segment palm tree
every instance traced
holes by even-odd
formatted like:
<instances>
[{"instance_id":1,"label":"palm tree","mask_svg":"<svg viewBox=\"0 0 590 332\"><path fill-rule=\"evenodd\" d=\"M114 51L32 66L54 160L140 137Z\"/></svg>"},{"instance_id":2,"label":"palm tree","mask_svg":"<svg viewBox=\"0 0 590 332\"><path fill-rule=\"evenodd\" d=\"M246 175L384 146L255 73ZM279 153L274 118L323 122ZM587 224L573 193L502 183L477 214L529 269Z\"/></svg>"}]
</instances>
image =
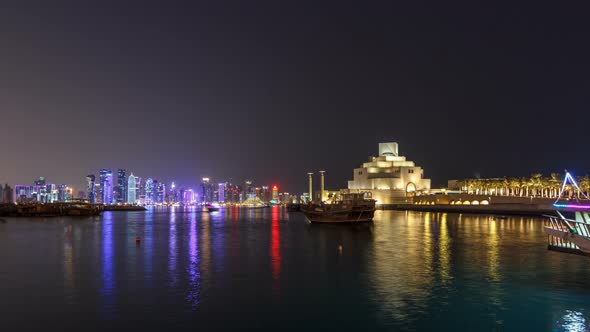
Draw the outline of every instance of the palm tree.
<instances>
[{"instance_id":1,"label":"palm tree","mask_svg":"<svg viewBox=\"0 0 590 332\"><path fill-rule=\"evenodd\" d=\"M508 181L511 189L511 196L516 196L519 194L520 182L518 178L511 177Z\"/></svg>"},{"instance_id":2,"label":"palm tree","mask_svg":"<svg viewBox=\"0 0 590 332\"><path fill-rule=\"evenodd\" d=\"M503 195L508 195L509 188L510 184L509 180L505 177L501 180L501 185L503 189Z\"/></svg>"},{"instance_id":3,"label":"palm tree","mask_svg":"<svg viewBox=\"0 0 590 332\"><path fill-rule=\"evenodd\" d=\"M579 185L584 195L588 196L588 193L590 189L590 177L587 175L586 175L580 179L579 180Z\"/></svg>"},{"instance_id":4,"label":"palm tree","mask_svg":"<svg viewBox=\"0 0 590 332\"><path fill-rule=\"evenodd\" d=\"M556 197L558 196L562 180L561 178L561 174L559 173L551 173L549 181L549 185L551 189L551 192L550 196L551 198Z\"/></svg>"},{"instance_id":5,"label":"palm tree","mask_svg":"<svg viewBox=\"0 0 590 332\"><path fill-rule=\"evenodd\" d=\"M529 183L530 185L533 189L531 193L534 196L538 196L541 188L541 182L542 174L536 173L534 174L532 174L530 180L529 178Z\"/></svg>"}]
</instances>

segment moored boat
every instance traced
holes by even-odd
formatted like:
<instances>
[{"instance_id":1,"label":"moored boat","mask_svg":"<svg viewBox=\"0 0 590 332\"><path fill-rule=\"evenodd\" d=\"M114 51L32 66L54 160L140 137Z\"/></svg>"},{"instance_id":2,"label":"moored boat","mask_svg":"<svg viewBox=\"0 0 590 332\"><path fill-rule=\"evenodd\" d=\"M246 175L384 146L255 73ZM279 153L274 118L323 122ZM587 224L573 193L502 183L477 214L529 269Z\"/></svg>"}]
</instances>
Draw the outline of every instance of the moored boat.
<instances>
[{"instance_id":1,"label":"moored boat","mask_svg":"<svg viewBox=\"0 0 590 332\"><path fill-rule=\"evenodd\" d=\"M329 204L325 203L317 204L313 202L305 205L301 205L301 210L311 223L357 223L372 222L375 210L375 201L371 198L370 193L348 193L342 195L341 199L333 201Z\"/></svg>"},{"instance_id":2,"label":"moored boat","mask_svg":"<svg viewBox=\"0 0 590 332\"><path fill-rule=\"evenodd\" d=\"M590 214L586 211L590 209L590 205L584 206L579 204L572 207L559 207L555 215L548 216L550 223L543 228L548 237L548 249L552 250L586 255L590 255ZM570 219L565 215L573 215L574 219Z\"/></svg>"}]
</instances>

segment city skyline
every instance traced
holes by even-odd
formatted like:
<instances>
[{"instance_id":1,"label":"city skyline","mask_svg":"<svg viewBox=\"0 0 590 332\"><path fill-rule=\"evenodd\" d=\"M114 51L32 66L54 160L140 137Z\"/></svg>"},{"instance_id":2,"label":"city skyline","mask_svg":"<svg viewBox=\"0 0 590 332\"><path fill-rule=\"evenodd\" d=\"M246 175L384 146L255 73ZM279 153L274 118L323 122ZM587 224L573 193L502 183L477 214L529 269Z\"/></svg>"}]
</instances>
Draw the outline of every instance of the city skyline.
<instances>
[{"instance_id":1,"label":"city skyline","mask_svg":"<svg viewBox=\"0 0 590 332\"><path fill-rule=\"evenodd\" d=\"M332 4L302 3L295 5L265 4L260 11L257 6L189 3L179 6L122 3L115 7L75 3L65 6L13 4L3 9L0 18L7 28L0 64L3 87L0 97L4 135L16 141L3 145L0 182L21 183L41 174L80 187L87 172L100 167L116 170L119 166L165 180L189 183L205 176L275 182L294 191L305 192L307 172L325 169L327 188L343 187L351 177L350 169L373 149L374 142L396 141L427 170L436 187L451 179L471 176L494 177L559 172L567 168L580 175L589 171L590 155L575 151L585 151L587 113L585 88L590 72L590 47L581 42L589 32L583 10L536 4L534 15L526 4L514 4L509 10L496 3L484 8L474 4L455 5L379 2L366 7L337 2ZM511 19L496 21L505 15Z\"/></svg>"}]
</instances>

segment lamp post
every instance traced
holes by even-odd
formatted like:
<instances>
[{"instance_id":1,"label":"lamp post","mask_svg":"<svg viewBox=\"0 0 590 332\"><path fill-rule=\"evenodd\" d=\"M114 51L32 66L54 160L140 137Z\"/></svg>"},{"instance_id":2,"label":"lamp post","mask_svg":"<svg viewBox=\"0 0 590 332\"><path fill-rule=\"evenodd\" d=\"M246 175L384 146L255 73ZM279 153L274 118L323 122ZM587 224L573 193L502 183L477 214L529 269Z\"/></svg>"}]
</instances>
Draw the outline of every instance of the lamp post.
<instances>
[{"instance_id":1,"label":"lamp post","mask_svg":"<svg viewBox=\"0 0 590 332\"><path fill-rule=\"evenodd\" d=\"M308 174L307 172L309 179L309 198L310 202L313 202L313 198L312 185L312 177L313 173L309 172Z\"/></svg>"}]
</instances>

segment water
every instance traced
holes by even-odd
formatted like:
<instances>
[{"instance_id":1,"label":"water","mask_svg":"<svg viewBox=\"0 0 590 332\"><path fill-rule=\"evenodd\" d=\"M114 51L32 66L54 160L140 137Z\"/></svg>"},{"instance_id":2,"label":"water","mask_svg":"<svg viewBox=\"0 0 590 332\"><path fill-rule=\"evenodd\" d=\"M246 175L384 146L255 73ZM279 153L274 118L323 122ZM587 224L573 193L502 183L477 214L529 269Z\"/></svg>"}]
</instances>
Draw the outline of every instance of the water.
<instances>
[{"instance_id":1,"label":"water","mask_svg":"<svg viewBox=\"0 0 590 332\"><path fill-rule=\"evenodd\" d=\"M381 330L590 331L590 258L547 251L541 219L514 217L501 220L488 216L389 211L377 211L373 226L308 225L301 213L289 213L279 208L251 210L234 208L209 214L182 210L153 210L145 212L106 212L99 218L6 219L0 226L0 331L45 330L73 331L104 330L174 331L255 329L260 330ZM138 246L135 239L139 235L142 240Z\"/></svg>"}]
</instances>

